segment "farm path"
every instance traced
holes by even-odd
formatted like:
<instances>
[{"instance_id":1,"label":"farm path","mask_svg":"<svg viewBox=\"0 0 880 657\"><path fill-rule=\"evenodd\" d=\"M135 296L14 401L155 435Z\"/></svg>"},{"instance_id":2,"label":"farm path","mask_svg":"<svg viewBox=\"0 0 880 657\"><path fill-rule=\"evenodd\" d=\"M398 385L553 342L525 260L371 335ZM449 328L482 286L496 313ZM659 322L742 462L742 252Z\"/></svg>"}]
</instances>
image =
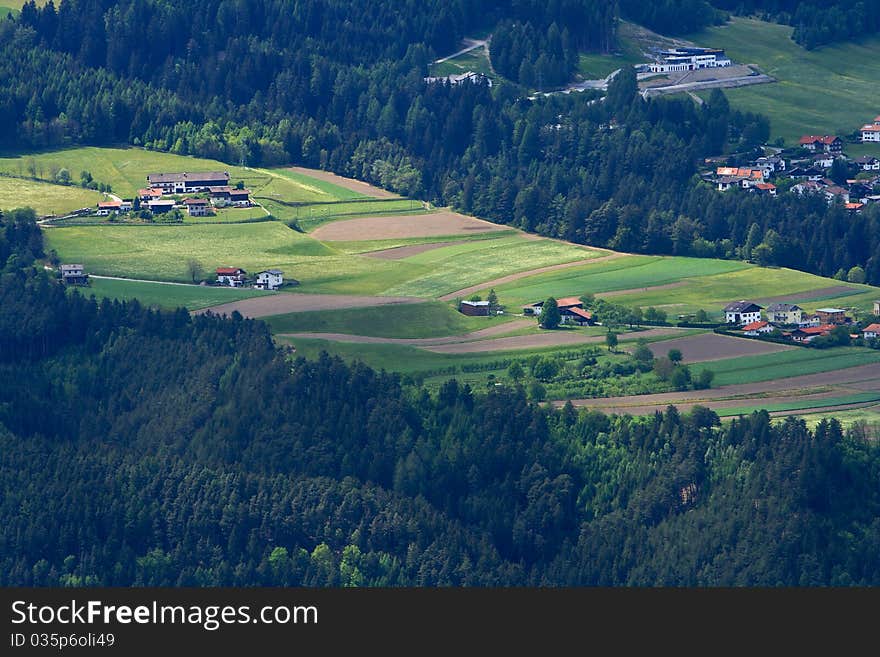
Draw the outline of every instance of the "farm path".
<instances>
[{"instance_id":1,"label":"farm path","mask_svg":"<svg viewBox=\"0 0 880 657\"><path fill-rule=\"evenodd\" d=\"M478 291L498 286L537 274L607 261L623 257L629 254L612 252L607 255L589 259L557 264L510 274L500 278L464 288L440 297L440 301L450 301L470 294Z\"/></svg>"},{"instance_id":2,"label":"farm path","mask_svg":"<svg viewBox=\"0 0 880 657\"><path fill-rule=\"evenodd\" d=\"M193 287L204 287L197 284L185 283L166 281L143 279L130 278L102 275L90 274L89 278L108 280L113 280L144 283L152 283L156 284L180 286Z\"/></svg>"},{"instance_id":3,"label":"farm path","mask_svg":"<svg viewBox=\"0 0 880 657\"><path fill-rule=\"evenodd\" d=\"M478 40L467 38L463 39L465 47L458 51L434 61L433 64L438 64L449 60L471 51L477 48L487 45L487 40Z\"/></svg>"},{"instance_id":4,"label":"farm path","mask_svg":"<svg viewBox=\"0 0 880 657\"><path fill-rule=\"evenodd\" d=\"M534 320L515 320L513 321L464 334L431 338L388 338L337 333L300 332L294 333L280 333L281 337L309 339L320 339L341 342L368 344L391 344L415 346L429 346L456 343L455 344L482 340L536 325Z\"/></svg>"}]
</instances>

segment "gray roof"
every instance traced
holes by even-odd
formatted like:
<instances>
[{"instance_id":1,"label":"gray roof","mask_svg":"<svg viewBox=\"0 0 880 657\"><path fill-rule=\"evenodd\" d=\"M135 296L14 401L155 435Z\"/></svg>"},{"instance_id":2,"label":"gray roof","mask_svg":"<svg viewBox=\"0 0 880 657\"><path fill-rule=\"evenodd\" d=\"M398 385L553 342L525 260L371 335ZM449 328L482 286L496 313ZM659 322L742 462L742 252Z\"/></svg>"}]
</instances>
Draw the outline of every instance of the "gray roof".
<instances>
[{"instance_id":1,"label":"gray roof","mask_svg":"<svg viewBox=\"0 0 880 657\"><path fill-rule=\"evenodd\" d=\"M773 303L766 308L767 312L789 312L803 309L794 304L784 303Z\"/></svg>"},{"instance_id":2,"label":"gray roof","mask_svg":"<svg viewBox=\"0 0 880 657\"><path fill-rule=\"evenodd\" d=\"M283 275L283 271L276 269L269 269L271 270L266 270L258 273L262 274L266 273L274 275Z\"/></svg>"},{"instance_id":3,"label":"gray roof","mask_svg":"<svg viewBox=\"0 0 880 657\"><path fill-rule=\"evenodd\" d=\"M59 269L63 272L75 270L80 270L84 269L83 265L79 264L62 264Z\"/></svg>"},{"instance_id":4,"label":"gray roof","mask_svg":"<svg viewBox=\"0 0 880 657\"><path fill-rule=\"evenodd\" d=\"M728 303L723 310L726 312L737 312L741 313L746 312L753 312L761 310L763 308L751 301L740 300L740 301Z\"/></svg>"},{"instance_id":5,"label":"gray roof","mask_svg":"<svg viewBox=\"0 0 880 657\"><path fill-rule=\"evenodd\" d=\"M159 173L149 174L146 179L151 183L167 183L193 181L205 182L206 181L219 181L228 182L229 178L228 172L195 172L191 173L185 172L179 173Z\"/></svg>"}]
</instances>

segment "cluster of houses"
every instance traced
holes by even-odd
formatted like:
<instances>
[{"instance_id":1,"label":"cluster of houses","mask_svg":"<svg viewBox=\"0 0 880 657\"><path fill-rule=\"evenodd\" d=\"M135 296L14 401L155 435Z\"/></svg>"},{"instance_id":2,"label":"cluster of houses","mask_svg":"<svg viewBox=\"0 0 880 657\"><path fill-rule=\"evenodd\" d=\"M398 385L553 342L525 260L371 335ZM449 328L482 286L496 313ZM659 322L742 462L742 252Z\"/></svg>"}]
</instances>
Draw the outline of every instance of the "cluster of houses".
<instances>
[{"instance_id":1,"label":"cluster of houses","mask_svg":"<svg viewBox=\"0 0 880 657\"><path fill-rule=\"evenodd\" d=\"M137 197L140 208L147 210L154 215L166 213L176 208L184 210L192 217L202 217L214 214L214 208L227 207L249 207L253 204L250 199L250 190L229 186L230 178L228 172L184 172L180 173L155 173L147 176L148 187L138 190ZM97 204L97 216L107 216L131 212L134 208L134 199L101 202ZM170 197L188 196L182 199ZM191 193L201 195L189 197Z\"/></svg>"},{"instance_id":2,"label":"cluster of houses","mask_svg":"<svg viewBox=\"0 0 880 657\"><path fill-rule=\"evenodd\" d=\"M803 309L795 304L780 302L770 304L765 308L751 301L742 300L728 303L723 310L726 323L732 327L738 327L745 336L757 337L779 331L782 337L800 343L807 343L818 337L830 335L832 331L841 326L852 326L853 320L844 309L830 307L817 309L813 314L805 313ZM871 324L861 331L861 336L856 332L852 337L876 338L880 328L880 324ZM874 303L874 315L880 315L880 300Z\"/></svg>"},{"instance_id":3,"label":"cluster of houses","mask_svg":"<svg viewBox=\"0 0 880 657\"><path fill-rule=\"evenodd\" d=\"M880 158L869 156L850 159L843 153L844 143L839 137L830 135L805 135L798 141L804 155L786 158L778 155L759 157L745 166L739 167L719 166L703 174L703 179L715 185L720 192L736 187L756 194L777 196L777 185L781 179L789 179L795 182L790 189L792 193L799 194L811 193L824 195L829 204L840 200L850 212L858 212L868 204L880 202ZM836 161L843 161L853 172L857 167L859 177L848 179L841 184L829 178L829 171ZM880 117L876 117L876 127L880 132ZM716 162L716 158L709 158L706 163Z\"/></svg>"},{"instance_id":4,"label":"cluster of houses","mask_svg":"<svg viewBox=\"0 0 880 657\"><path fill-rule=\"evenodd\" d=\"M463 84L468 82L476 84L480 84L484 83L491 88L493 80L483 73L469 71L459 74L454 74L447 76L429 76L424 78L424 81L429 84L440 84L447 83L454 86Z\"/></svg>"},{"instance_id":5,"label":"cluster of houses","mask_svg":"<svg viewBox=\"0 0 880 657\"><path fill-rule=\"evenodd\" d=\"M247 277L247 273L244 269L237 267L221 267L216 269L217 284L223 286L236 287L243 287L250 283L253 288L265 290L277 290L284 284L283 271L276 269L265 270L256 274L255 278L251 282Z\"/></svg>"}]
</instances>

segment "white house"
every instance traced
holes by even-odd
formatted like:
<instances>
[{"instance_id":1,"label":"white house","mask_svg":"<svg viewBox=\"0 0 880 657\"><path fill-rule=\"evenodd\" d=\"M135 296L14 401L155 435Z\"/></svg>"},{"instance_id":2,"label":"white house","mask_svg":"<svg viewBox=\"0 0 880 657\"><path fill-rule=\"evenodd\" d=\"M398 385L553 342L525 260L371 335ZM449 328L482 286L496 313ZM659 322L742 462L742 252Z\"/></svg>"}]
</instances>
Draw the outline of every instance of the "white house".
<instances>
[{"instance_id":1,"label":"white house","mask_svg":"<svg viewBox=\"0 0 880 657\"><path fill-rule=\"evenodd\" d=\"M217 281L218 285L224 285L232 287L239 287L243 285L245 280L246 271L240 268L232 267L222 267L216 269Z\"/></svg>"},{"instance_id":2,"label":"white house","mask_svg":"<svg viewBox=\"0 0 880 657\"><path fill-rule=\"evenodd\" d=\"M765 321L756 321L758 322L753 322L742 327L744 335L755 336L772 332L776 328Z\"/></svg>"},{"instance_id":3,"label":"white house","mask_svg":"<svg viewBox=\"0 0 880 657\"><path fill-rule=\"evenodd\" d=\"M259 272L256 276L256 280L253 288L271 290L277 290L283 283L283 274L282 270L272 269Z\"/></svg>"},{"instance_id":4,"label":"white house","mask_svg":"<svg viewBox=\"0 0 880 657\"><path fill-rule=\"evenodd\" d=\"M765 315L769 321L776 324L789 325L800 324L803 318L803 309L795 304L783 303L773 303L768 306L765 311Z\"/></svg>"},{"instance_id":5,"label":"white house","mask_svg":"<svg viewBox=\"0 0 880 657\"><path fill-rule=\"evenodd\" d=\"M745 325L761 321L761 313L762 307L750 301L741 300L729 303L724 309L725 317L725 321L729 324Z\"/></svg>"},{"instance_id":6,"label":"white house","mask_svg":"<svg viewBox=\"0 0 880 657\"><path fill-rule=\"evenodd\" d=\"M880 171L880 159L872 156L863 156L856 159L855 162L863 171Z\"/></svg>"},{"instance_id":7,"label":"white house","mask_svg":"<svg viewBox=\"0 0 880 657\"><path fill-rule=\"evenodd\" d=\"M121 203L117 201L108 201L106 202L99 202L97 205L97 216L107 216L121 212Z\"/></svg>"},{"instance_id":8,"label":"white house","mask_svg":"<svg viewBox=\"0 0 880 657\"><path fill-rule=\"evenodd\" d=\"M860 130L862 142L880 142L880 115L874 119L873 123L864 125Z\"/></svg>"},{"instance_id":9,"label":"white house","mask_svg":"<svg viewBox=\"0 0 880 657\"><path fill-rule=\"evenodd\" d=\"M201 198L189 198L184 200L184 203L190 216L199 217L207 216L209 213L209 203L207 199Z\"/></svg>"},{"instance_id":10,"label":"white house","mask_svg":"<svg viewBox=\"0 0 880 657\"><path fill-rule=\"evenodd\" d=\"M880 324L874 323L867 326L863 331L863 337L866 339L877 339L880 334Z\"/></svg>"},{"instance_id":11,"label":"white house","mask_svg":"<svg viewBox=\"0 0 880 657\"><path fill-rule=\"evenodd\" d=\"M727 67L732 65L732 61L727 57L722 49L704 48L692 48L674 48L660 52L658 61L650 64L648 68L653 73L681 72L708 68Z\"/></svg>"}]
</instances>

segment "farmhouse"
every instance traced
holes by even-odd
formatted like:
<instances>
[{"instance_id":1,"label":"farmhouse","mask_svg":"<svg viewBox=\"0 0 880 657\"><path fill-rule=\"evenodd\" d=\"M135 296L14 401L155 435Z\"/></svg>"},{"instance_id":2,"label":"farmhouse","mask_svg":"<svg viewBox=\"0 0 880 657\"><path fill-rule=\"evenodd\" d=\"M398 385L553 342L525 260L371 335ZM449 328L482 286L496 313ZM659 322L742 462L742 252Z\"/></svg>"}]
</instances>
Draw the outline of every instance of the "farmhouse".
<instances>
[{"instance_id":1,"label":"farmhouse","mask_svg":"<svg viewBox=\"0 0 880 657\"><path fill-rule=\"evenodd\" d=\"M872 156L863 156L855 159L854 161L863 171L880 171L880 159Z\"/></svg>"},{"instance_id":2,"label":"farmhouse","mask_svg":"<svg viewBox=\"0 0 880 657\"><path fill-rule=\"evenodd\" d=\"M660 51L657 61L648 66L650 72L655 73L682 72L708 68L727 67L732 65L732 61L727 57L722 49L684 47Z\"/></svg>"},{"instance_id":3,"label":"farmhouse","mask_svg":"<svg viewBox=\"0 0 880 657\"><path fill-rule=\"evenodd\" d=\"M863 330L862 334L865 339L877 339L880 334L880 324L876 323L872 323Z\"/></svg>"},{"instance_id":4,"label":"farmhouse","mask_svg":"<svg viewBox=\"0 0 880 657\"><path fill-rule=\"evenodd\" d=\"M744 325L761 321L761 313L762 307L750 301L740 300L740 301L728 303L724 308L725 320L728 324Z\"/></svg>"},{"instance_id":5,"label":"farmhouse","mask_svg":"<svg viewBox=\"0 0 880 657\"><path fill-rule=\"evenodd\" d=\"M84 266L81 264L62 264L60 267L62 282L67 285L88 285L89 281L88 275L84 270Z\"/></svg>"},{"instance_id":6,"label":"farmhouse","mask_svg":"<svg viewBox=\"0 0 880 657\"><path fill-rule=\"evenodd\" d=\"M184 200L189 216L200 217L207 216L209 213L209 203L207 199L199 198L189 198Z\"/></svg>"},{"instance_id":7,"label":"farmhouse","mask_svg":"<svg viewBox=\"0 0 880 657\"><path fill-rule=\"evenodd\" d=\"M752 187L751 191L760 195L777 196L777 189L775 185L771 183L757 183Z\"/></svg>"},{"instance_id":8,"label":"farmhouse","mask_svg":"<svg viewBox=\"0 0 880 657\"><path fill-rule=\"evenodd\" d=\"M97 216L108 216L111 214L116 214L120 212L122 203L118 201L109 201L105 202L99 202L97 205Z\"/></svg>"},{"instance_id":9,"label":"farmhouse","mask_svg":"<svg viewBox=\"0 0 880 657\"><path fill-rule=\"evenodd\" d=\"M173 209L175 202L169 199L167 200L160 199L147 202L147 206L151 213L155 214L159 214L167 212Z\"/></svg>"},{"instance_id":10,"label":"farmhouse","mask_svg":"<svg viewBox=\"0 0 880 657\"><path fill-rule=\"evenodd\" d=\"M490 313L490 303L487 301L469 301L465 300L460 302L458 311L467 316L488 316Z\"/></svg>"},{"instance_id":11,"label":"farmhouse","mask_svg":"<svg viewBox=\"0 0 880 657\"><path fill-rule=\"evenodd\" d=\"M594 323L594 318L591 312L583 309L583 303L576 297L558 298L557 303L562 324L591 325ZM544 301L540 301L524 308L524 314L540 315L543 309Z\"/></svg>"},{"instance_id":12,"label":"farmhouse","mask_svg":"<svg viewBox=\"0 0 880 657\"><path fill-rule=\"evenodd\" d=\"M743 334L749 336L757 336L764 333L769 333L776 329L766 321L756 321L758 322L753 322L742 327Z\"/></svg>"},{"instance_id":13,"label":"farmhouse","mask_svg":"<svg viewBox=\"0 0 880 657\"><path fill-rule=\"evenodd\" d=\"M271 269L269 270L261 271L256 276L256 281L253 288L269 290L277 290L283 283L283 271L275 269Z\"/></svg>"},{"instance_id":14,"label":"farmhouse","mask_svg":"<svg viewBox=\"0 0 880 657\"><path fill-rule=\"evenodd\" d=\"M154 200L160 199L163 193L162 189L158 188L146 188L138 190L137 197L143 202L148 202Z\"/></svg>"},{"instance_id":15,"label":"farmhouse","mask_svg":"<svg viewBox=\"0 0 880 657\"><path fill-rule=\"evenodd\" d=\"M239 287L243 285L245 281L245 277L246 273L244 269L233 267L221 267L216 269L217 281L218 285L226 285L232 287Z\"/></svg>"},{"instance_id":16,"label":"farmhouse","mask_svg":"<svg viewBox=\"0 0 880 657\"><path fill-rule=\"evenodd\" d=\"M861 133L861 140L863 143L868 142L880 142L880 116L874 118L873 123L867 124L861 127L860 131Z\"/></svg>"},{"instance_id":17,"label":"farmhouse","mask_svg":"<svg viewBox=\"0 0 880 657\"><path fill-rule=\"evenodd\" d=\"M792 325L799 324L802 320L803 313L802 308L796 305L787 303L773 303L768 306L765 311L765 316L769 322L784 325Z\"/></svg>"},{"instance_id":18,"label":"farmhouse","mask_svg":"<svg viewBox=\"0 0 880 657\"><path fill-rule=\"evenodd\" d=\"M833 153L840 153L843 149L843 142L839 137L826 135L823 136L811 135L801 137L799 141L800 145L806 149L812 151L821 151Z\"/></svg>"},{"instance_id":19,"label":"farmhouse","mask_svg":"<svg viewBox=\"0 0 880 657\"><path fill-rule=\"evenodd\" d=\"M809 342L818 337L822 336L826 336L830 334L832 330L837 327L827 324L814 327L798 328L791 332L790 336L793 341L798 342Z\"/></svg>"},{"instance_id":20,"label":"farmhouse","mask_svg":"<svg viewBox=\"0 0 880 657\"><path fill-rule=\"evenodd\" d=\"M229 184L229 172L198 172L190 173L184 172L182 173L160 173L150 174L146 177L150 187L160 188L165 193L184 193L206 191L213 186L224 186Z\"/></svg>"},{"instance_id":21,"label":"farmhouse","mask_svg":"<svg viewBox=\"0 0 880 657\"><path fill-rule=\"evenodd\" d=\"M844 309L834 308L820 308L816 310L816 314L822 324L829 324L838 325L848 323L849 320L846 316L846 312Z\"/></svg>"},{"instance_id":22,"label":"farmhouse","mask_svg":"<svg viewBox=\"0 0 880 657\"><path fill-rule=\"evenodd\" d=\"M786 163L784 159L776 156L766 157L767 156L758 157L755 163L756 167L762 170L765 178L768 177L777 172L786 171Z\"/></svg>"}]
</instances>

